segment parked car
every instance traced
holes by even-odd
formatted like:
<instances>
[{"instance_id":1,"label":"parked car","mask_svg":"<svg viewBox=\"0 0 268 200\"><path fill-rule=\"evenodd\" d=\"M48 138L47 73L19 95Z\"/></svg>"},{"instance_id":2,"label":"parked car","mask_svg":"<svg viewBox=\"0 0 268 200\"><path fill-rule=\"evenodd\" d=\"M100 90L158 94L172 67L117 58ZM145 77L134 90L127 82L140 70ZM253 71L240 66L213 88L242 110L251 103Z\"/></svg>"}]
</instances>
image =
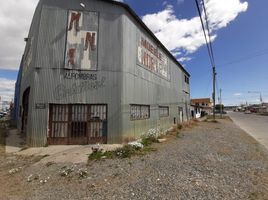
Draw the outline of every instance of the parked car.
<instances>
[{"instance_id":1,"label":"parked car","mask_svg":"<svg viewBox=\"0 0 268 200\"><path fill-rule=\"evenodd\" d=\"M247 110L243 113L247 114L251 114L251 111L249 110Z\"/></svg>"}]
</instances>

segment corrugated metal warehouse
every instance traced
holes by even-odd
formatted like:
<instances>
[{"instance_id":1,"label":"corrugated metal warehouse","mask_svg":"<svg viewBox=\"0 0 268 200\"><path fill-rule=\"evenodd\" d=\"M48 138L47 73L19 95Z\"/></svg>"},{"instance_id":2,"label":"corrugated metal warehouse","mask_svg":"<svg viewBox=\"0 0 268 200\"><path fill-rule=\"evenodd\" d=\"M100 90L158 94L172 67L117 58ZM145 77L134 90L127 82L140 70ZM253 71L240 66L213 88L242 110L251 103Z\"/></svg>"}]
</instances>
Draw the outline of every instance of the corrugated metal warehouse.
<instances>
[{"instance_id":1,"label":"corrugated metal warehouse","mask_svg":"<svg viewBox=\"0 0 268 200\"><path fill-rule=\"evenodd\" d=\"M144 24L136 14L126 4L107 0L40 0L33 18L22 62L19 87L17 94L18 127L26 137L28 146L42 146L56 144L119 143L137 138L151 129L167 129L175 122L188 120L190 116L189 74Z\"/></svg>"}]
</instances>

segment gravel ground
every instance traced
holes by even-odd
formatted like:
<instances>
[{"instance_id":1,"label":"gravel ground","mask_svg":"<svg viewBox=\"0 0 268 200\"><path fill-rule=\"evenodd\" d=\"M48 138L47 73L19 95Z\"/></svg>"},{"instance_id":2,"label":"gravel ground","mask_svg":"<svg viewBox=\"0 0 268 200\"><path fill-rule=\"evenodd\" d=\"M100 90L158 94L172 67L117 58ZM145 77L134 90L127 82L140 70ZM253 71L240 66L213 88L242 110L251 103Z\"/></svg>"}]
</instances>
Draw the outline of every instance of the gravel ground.
<instances>
[{"instance_id":1,"label":"gravel ground","mask_svg":"<svg viewBox=\"0 0 268 200\"><path fill-rule=\"evenodd\" d=\"M134 157L130 159L114 160L105 160L89 163L89 165L82 164L74 165L70 163L59 164L50 162L45 164L37 163L42 157L17 157L9 155L1 155L0 160L0 200L17 199L40 199L44 200L75 199L149 199L182 199L189 200L193 199L216 200L232 199L237 200L268 199L268 151L260 145L255 140L240 129L229 120L220 120L219 123L207 122L199 122L196 126L183 130L180 137L170 137L167 142L153 145L159 150L141 157Z\"/></svg>"}]
</instances>

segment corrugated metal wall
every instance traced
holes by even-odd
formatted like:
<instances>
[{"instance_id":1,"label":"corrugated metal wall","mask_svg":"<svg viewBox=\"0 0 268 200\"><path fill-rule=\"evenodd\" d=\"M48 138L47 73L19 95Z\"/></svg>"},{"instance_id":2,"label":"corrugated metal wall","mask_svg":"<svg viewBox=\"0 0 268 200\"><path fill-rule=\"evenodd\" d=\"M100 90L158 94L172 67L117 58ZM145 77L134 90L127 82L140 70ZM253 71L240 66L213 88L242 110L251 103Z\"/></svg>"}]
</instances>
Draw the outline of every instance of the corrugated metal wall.
<instances>
[{"instance_id":1,"label":"corrugated metal wall","mask_svg":"<svg viewBox=\"0 0 268 200\"><path fill-rule=\"evenodd\" d=\"M174 121L175 117L177 122L180 118L178 110L179 105L184 109L184 120L186 120L186 107L185 103L189 104L190 99L189 94L184 92L189 92L189 85L185 83L184 78L185 73L169 58L168 63L170 71L170 79L168 80L137 64L137 45L140 34L144 35L156 45L157 43L132 17L126 12L123 18L123 36L124 40L123 53L124 51L123 60L123 72L124 70L123 78L122 111L122 133L124 134L123 138L136 138L145 133L150 129L158 129L165 130L169 128ZM149 119L145 120L140 120L130 121L130 104L142 104L151 105L150 113L151 115ZM169 117L159 117L159 106L169 106Z\"/></svg>"},{"instance_id":2,"label":"corrugated metal wall","mask_svg":"<svg viewBox=\"0 0 268 200\"><path fill-rule=\"evenodd\" d=\"M14 103L14 109L12 115L12 119L14 122L14 123L18 125L19 121L20 104L20 95L21 81L22 75L23 59L23 55L22 58L20 65L19 71L17 77L16 83L15 86Z\"/></svg>"},{"instance_id":3,"label":"corrugated metal wall","mask_svg":"<svg viewBox=\"0 0 268 200\"><path fill-rule=\"evenodd\" d=\"M145 33L127 13L123 7L103 1L90 0L83 2L86 6L85 10L99 12L98 49L97 71L81 71L64 69L66 38L68 15L68 10L81 10L79 2L72 0L41 0L33 21L29 36L33 38L33 58L29 68L22 78L21 95L27 87L31 86L30 99L30 107L29 111L30 115L27 128L28 132L28 143L32 146L46 146L48 130L49 104L70 104L74 103L85 104L108 104L108 143L122 142L126 137L137 137L142 133L160 124L162 128L168 128L173 121L173 117L178 117L178 108L179 102L182 102L181 106L185 108L184 101L190 99L182 90L189 90L188 86L184 84L184 75L179 67L170 60L169 63L171 78L168 80L162 78L141 67L137 66L137 32L140 31L152 40L149 35ZM129 104L133 103L151 105L151 117L147 120L130 121L130 108ZM67 73L82 73L91 74L96 78L93 80L86 80L67 77ZM159 118L159 114L158 105L170 105L170 116L166 118Z\"/></svg>"}]
</instances>

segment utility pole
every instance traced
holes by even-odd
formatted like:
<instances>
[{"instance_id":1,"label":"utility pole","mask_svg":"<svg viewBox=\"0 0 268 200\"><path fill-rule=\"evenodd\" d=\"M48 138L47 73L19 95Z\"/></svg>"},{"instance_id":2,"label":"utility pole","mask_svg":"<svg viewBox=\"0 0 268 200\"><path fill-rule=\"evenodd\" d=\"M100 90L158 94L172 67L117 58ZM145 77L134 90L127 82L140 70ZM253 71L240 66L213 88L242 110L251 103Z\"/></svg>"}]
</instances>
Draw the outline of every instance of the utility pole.
<instances>
[{"instance_id":1,"label":"utility pole","mask_svg":"<svg viewBox=\"0 0 268 200\"><path fill-rule=\"evenodd\" d=\"M216 118L215 114L216 102L216 97L215 93L216 87L216 69L214 64L213 69L213 96L212 94L213 98L213 117L214 121Z\"/></svg>"},{"instance_id":2,"label":"utility pole","mask_svg":"<svg viewBox=\"0 0 268 200\"><path fill-rule=\"evenodd\" d=\"M255 93L260 94L260 104L262 104L262 97L261 92L257 91L248 91L248 93Z\"/></svg>"},{"instance_id":3,"label":"utility pole","mask_svg":"<svg viewBox=\"0 0 268 200\"><path fill-rule=\"evenodd\" d=\"M223 106L222 103L222 99L221 95L222 93L222 89L220 89L220 115L222 119Z\"/></svg>"}]
</instances>

